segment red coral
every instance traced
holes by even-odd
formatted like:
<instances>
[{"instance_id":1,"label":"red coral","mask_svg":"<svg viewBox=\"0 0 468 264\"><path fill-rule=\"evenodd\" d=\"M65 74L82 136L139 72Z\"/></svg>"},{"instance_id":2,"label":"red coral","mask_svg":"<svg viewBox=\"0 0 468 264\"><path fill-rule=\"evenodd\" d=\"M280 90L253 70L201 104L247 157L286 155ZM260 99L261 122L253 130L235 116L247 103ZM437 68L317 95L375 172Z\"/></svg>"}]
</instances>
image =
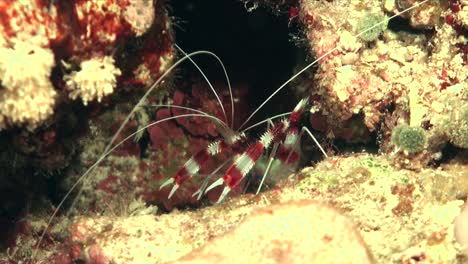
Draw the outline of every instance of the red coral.
<instances>
[{"instance_id":1,"label":"red coral","mask_svg":"<svg viewBox=\"0 0 468 264\"><path fill-rule=\"evenodd\" d=\"M56 9L56 4L49 7L48 1L38 0L31 2L31 6L35 6L37 8L28 8L24 3L26 2L15 0L0 1L0 23L2 31L0 31L6 38L17 38L24 41L28 41L28 37L33 37L37 36L45 38L49 40L48 45L64 39L67 33L66 26L61 23L63 21L61 16L51 11L51 9ZM19 26L22 30L17 30Z\"/></svg>"}]
</instances>

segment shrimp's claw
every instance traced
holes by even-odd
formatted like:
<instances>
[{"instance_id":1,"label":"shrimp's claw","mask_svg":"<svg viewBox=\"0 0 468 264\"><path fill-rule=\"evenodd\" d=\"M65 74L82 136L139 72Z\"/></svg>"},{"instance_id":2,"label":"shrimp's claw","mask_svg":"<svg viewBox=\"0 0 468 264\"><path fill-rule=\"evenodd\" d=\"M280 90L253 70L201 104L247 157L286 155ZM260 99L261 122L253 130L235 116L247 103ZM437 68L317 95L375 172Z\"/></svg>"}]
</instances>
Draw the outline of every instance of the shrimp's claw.
<instances>
[{"instance_id":1,"label":"shrimp's claw","mask_svg":"<svg viewBox=\"0 0 468 264\"><path fill-rule=\"evenodd\" d=\"M206 194L207 192L224 183L224 179L222 178L220 178L214 182L208 187L206 189L204 193ZM225 186L221 194L216 202L216 204L220 203L227 195L230 191L232 189L228 186Z\"/></svg>"},{"instance_id":2,"label":"shrimp's claw","mask_svg":"<svg viewBox=\"0 0 468 264\"><path fill-rule=\"evenodd\" d=\"M206 194L209 191L213 189L218 186L223 184L224 180L223 178L220 178L214 182L209 186L206 189L204 193Z\"/></svg>"},{"instance_id":3,"label":"shrimp's claw","mask_svg":"<svg viewBox=\"0 0 468 264\"><path fill-rule=\"evenodd\" d=\"M174 194L175 192L179 187L178 183L177 185L176 183L171 190L171 191L168 196L168 199L172 199L171 198Z\"/></svg>"},{"instance_id":4,"label":"shrimp's claw","mask_svg":"<svg viewBox=\"0 0 468 264\"><path fill-rule=\"evenodd\" d=\"M175 182L174 179L175 178L169 178L169 179L162 183L159 189L160 190L169 185L173 184Z\"/></svg>"},{"instance_id":5,"label":"shrimp's claw","mask_svg":"<svg viewBox=\"0 0 468 264\"><path fill-rule=\"evenodd\" d=\"M205 180L202 185L197 191L192 194L192 197L194 197L198 195L197 200L200 200L202 196L205 192L206 191L204 191L209 181L207 180L210 178L205 179Z\"/></svg>"},{"instance_id":6,"label":"shrimp's claw","mask_svg":"<svg viewBox=\"0 0 468 264\"><path fill-rule=\"evenodd\" d=\"M197 191L192 194L192 197L194 197L198 195L197 200L201 200L200 199L202 195L202 193L203 193L201 188L200 187Z\"/></svg>"},{"instance_id":7,"label":"shrimp's claw","mask_svg":"<svg viewBox=\"0 0 468 264\"><path fill-rule=\"evenodd\" d=\"M176 192L180 185L176 183L175 182L174 178L170 178L161 184L160 188L159 188L160 190L169 185L174 184L168 196L168 199L170 199L174 194Z\"/></svg>"},{"instance_id":8,"label":"shrimp's claw","mask_svg":"<svg viewBox=\"0 0 468 264\"><path fill-rule=\"evenodd\" d=\"M216 203L217 204L221 202L223 199L224 201L225 196L230 192L231 188L230 189L227 185L223 190Z\"/></svg>"},{"instance_id":9,"label":"shrimp's claw","mask_svg":"<svg viewBox=\"0 0 468 264\"><path fill-rule=\"evenodd\" d=\"M204 187L206 187L206 184L205 184L201 186L197 191L192 194L192 198L193 197L197 196L197 200L200 200L202 196L204 193Z\"/></svg>"}]
</instances>

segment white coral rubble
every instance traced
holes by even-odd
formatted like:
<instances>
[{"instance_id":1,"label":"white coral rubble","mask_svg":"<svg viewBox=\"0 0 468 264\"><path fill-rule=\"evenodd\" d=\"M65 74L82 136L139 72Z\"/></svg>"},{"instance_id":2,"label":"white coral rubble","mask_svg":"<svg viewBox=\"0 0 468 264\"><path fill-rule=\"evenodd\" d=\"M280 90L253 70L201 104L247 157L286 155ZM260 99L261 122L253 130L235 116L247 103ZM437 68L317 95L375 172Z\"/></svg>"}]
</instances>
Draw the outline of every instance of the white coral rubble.
<instances>
[{"instance_id":1,"label":"white coral rubble","mask_svg":"<svg viewBox=\"0 0 468 264\"><path fill-rule=\"evenodd\" d=\"M71 91L69 97L75 100L80 97L85 105L89 102L95 100L101 102L102 98L112 93L116 85L116 77L120 76L121 72L114 64L114 58L107 56L103 57L95 58L82 62L80 71L75 71L68 75L64 76L64 79L68 87Z\"/></svg>"},{"instance_id":2,"label":"white coral rubble","mask_svg":"<svg viewBox=\"0 0 468 264\"><path fill-rule=\"evenodd\" d=\"M19 125L25 125L31 130L35 128L39 125L53 113L56 93L50 80L51 70L55 63L53 52L49 49L36 46L26 42L16 41L12 47L0 46L0 84L0 130L4 129L8 126Z\"/></svg>"}]
</instances>

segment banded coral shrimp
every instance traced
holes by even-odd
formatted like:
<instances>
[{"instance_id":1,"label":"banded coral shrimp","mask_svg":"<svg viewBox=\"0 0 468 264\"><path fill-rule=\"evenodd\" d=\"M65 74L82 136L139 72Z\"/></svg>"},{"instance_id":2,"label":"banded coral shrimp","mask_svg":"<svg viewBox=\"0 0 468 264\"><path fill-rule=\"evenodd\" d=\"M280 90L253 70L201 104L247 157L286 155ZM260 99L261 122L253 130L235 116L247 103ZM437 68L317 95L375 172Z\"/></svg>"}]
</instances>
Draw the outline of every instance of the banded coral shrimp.
<instances>
[{"instance_id":1,"label":"banded coral shrimp","mask_svg":"<svg viewBox=\"0 0 468 264\"><path fill-rule=\"evenodd\" d=\"M189 60L193 57L198 55L205 54L211 54L212 57L214 54L204 51L199 51L188 54L173 65L170 70L163 74L159 80L155 82L142 99L135 107L128 116L119 130L119 132L121 131L123 126L130 120L131 116L135 113L135 109L137 109L146 98L151 91L160 83L162 79L168 75L170 71L179 65L184 61ZM274 96L281 90L290 82L296 78L305 71L333 52L336 48L328 51L293 76L282 85L269 97L260 105L258 109L253 112L246 120L244 125L251 120L252 117ZM125 141L133 137L133 135L130 135L120 142L115 145L113 145L117 136L113 138L106 148L106 149L97 162L93 164L73 186L72 188L76 188L80 183L80 182L85 180L87 175L101 162L103 161L105 157L109 154ZM153 125L156 125L167 120L159 120L142 128L136 132L141 132L142 130L147 128ZM196 113L194 114L189 114L186 116L194 116L205 117L218 120L212 117L208 117L205 113ZM58 211L55 211L52 217L49 221L49 226L53 219ZM64 199L66 199L71 194L73 190L70 190ZM64 200L58 205L58 210L63 204ZM360 33L361 34L370 30L374 27L372 27ZM175 116L171 118L181 118L184 116ZM425 2L420 2L419 5ZM40 243L39 241L38 245L39 247ZM41 236L43 237L45 233ZM376 27L377 25L373 26Z\"/></svg>"}]
</instances>

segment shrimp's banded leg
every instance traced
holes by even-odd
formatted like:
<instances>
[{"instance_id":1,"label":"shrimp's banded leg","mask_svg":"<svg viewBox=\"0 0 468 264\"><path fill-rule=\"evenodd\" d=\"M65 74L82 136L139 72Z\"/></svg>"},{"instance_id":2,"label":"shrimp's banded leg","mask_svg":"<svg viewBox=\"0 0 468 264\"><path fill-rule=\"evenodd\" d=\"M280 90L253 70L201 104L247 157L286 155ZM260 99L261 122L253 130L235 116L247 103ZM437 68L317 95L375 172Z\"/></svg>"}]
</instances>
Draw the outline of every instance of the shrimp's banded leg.
<instances>
[{"instance_id":1,"label":"shrimp's banded leg","mask_svg":"<svg viewBox=\"0 0 468 264\"><path fill-rule=\"evenodd\" d=\"M286 137L283 144L279 145L279 149L273 149L273 155L277 154L276 155L276 159L280 161L280 165L284 168L289 168L299 160L300 154L298 149L298 145L305 131L310 136L321 151L326 159L328 156L318 141L313 135L308 128L302 127L299 133L297 128L290 128L287 133ZM257 190L256 195L260 192L262 186L270 170L271 166L275 160L271 154L268 163L260 184Z\"/></svg>"},{"instance_id":2,"label":"shrimp's banded leg","mask_svg":"<svg viewBox=\"0 0 468 264\"><path fill-rule=\"evenodd\" d=\"M179 187L192 177L198 174L201 167L213 157L225 151L234 150L237 148L236 146L245 140L245 135L241 133L242 134L236 134L232 133L231 137L227 139L218 140L210 144L205 148L201 150L196 154L190 158L178 172L171 178L161 184L160 189L173 184L173 186L168 196L169 200L179 188Z\"/></svg>"},{"instance_id":3,"label":"shrimp's banded leg","mask_svg":"<svg viewBox=\"0 0 468 264\"><path fill-rule=\"evenodd\" d=\"M225 187L217 202L222 201L227 194L236 186L240 183L243 178L248 174L264 151L267 148L275 141L280 141L280 139L289 125L288 120L283 120L282 122L278 122L272 128L268 130L261 136L260 140L256 141L254 144L249 146L245 152L237 156L233 164L228 169L223 178L221 178L214 182L206 189L205 193L214 188L224 183Z\"/></svg>"},{"instance_id":4,"label":"shrimp's banded leg","mask_svg":"<svg viewBox=\"0 0 468 264\"><path fill-rule=\"evenodd\" d=\"M263 153L265 149L269 148L272 143L279 144L285 139L291 127L296 127L303 112L307 104L307 99L302 99L294 109L288 120L284 120L274 123L273 127L269 128L256 143L250 146L245 152L237 157L232 165L228 169L224 177L219 179L211 184L206 190L206 192L224 183L225 186L217 202L222 201L229 192L232 189L239 184L242 179L248 174Z\"/></svg>"},{"instance_id":5,"label":"shrimp's banded leg","mask_svg":"<svg viewBox=\"0 0 468 264\"><path fill-rule=\"evenodd\" d=\"M298 124L301 117L307 105L308 99L304 97L298 104L294 109L289 118L290 126L287 131L283 144L280 145L278 149L277 156L278 158L283 164L288 165L295 163L299 158L299 154L296 148L297 144L300 140L301 136L298 131Z\"/></svg>"},{"instance_id":6,"label":"shrimp's banded leg","mask_svg":"<svg viewBox=\"0 0 468 264\"><path fill-rule=\"evenodd\" d=\"M297 128L290 128L287 133L286 137L283 144L279 147L277 155L278 159L285 165L289 165L295 163L299 158L299 154L297 150L297 145L300 141L305 131L321 151L325 158L329 158L327 154L318 141L312 133L307 127L302 127L300 133Z\"/></svg>"},{"instance_id":7,"label":"shrimp's banded leg","mask_svg":"<svg viewBox=\"0 0 468 264\"><path fill-rule=\"evenodd\" d=\"M298 161L300 155L297 149L297 146L300 141L302 131L299 135L298 128L298 124L301 117L306 107L308 100L307 98L303 98L297 105L294 109L289 118L290 125L286 133L284 141L280 144L276 144L272 150L269 156L267 166L264 172L256 193L257 194L259 193L267 176L268 176L271 166L275 160L275 158L280 161L281 165L285 168L292 165Z\"/></svg>"}]
</instances>

